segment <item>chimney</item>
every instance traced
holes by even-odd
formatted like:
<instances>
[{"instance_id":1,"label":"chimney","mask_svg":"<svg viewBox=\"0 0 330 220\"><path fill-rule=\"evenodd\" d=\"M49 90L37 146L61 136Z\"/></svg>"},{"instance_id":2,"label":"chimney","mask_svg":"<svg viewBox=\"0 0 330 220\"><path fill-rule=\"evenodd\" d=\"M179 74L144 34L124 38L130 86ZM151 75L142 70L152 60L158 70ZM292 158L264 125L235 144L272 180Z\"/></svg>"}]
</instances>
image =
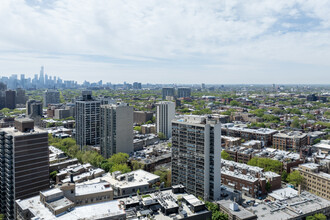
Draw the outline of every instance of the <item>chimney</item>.
<instances>
[{"instance_id":1,"label":"chimney","mask_svg":"<svg viewBox=\"0 0 330 220\"><path fill-rule=\"evenodd\" d=\"M70 182L73 183L74 183L74 178L72 177L74 177L72 172L71 174L70 172Z\"/></svg>"},{"instance_id":2,"label":"chimney","mask_svg":"<svg viewBox=\"0 0 330 220\"><path fill-rule=\"evenodd\" d=\"M298 188L298 194L300 197L301 191L301 185L299 183Z\"/></svg>"}]
</instances>

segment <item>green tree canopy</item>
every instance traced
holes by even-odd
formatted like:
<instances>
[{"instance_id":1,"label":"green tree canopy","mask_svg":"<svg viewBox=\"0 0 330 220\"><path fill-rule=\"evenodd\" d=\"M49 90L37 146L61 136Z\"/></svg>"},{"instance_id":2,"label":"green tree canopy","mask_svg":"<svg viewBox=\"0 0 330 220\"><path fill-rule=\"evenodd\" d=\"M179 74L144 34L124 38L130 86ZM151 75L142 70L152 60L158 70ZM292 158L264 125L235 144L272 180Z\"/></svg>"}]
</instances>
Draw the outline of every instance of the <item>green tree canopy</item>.
<instances>
[{"instance_id":1,"label":"green tree canopy","mask_svg":"<svg viewBox=\"0 0 330 220\"><path fill-rule=\"evenodd\" d=\"M270 171L278 173L278 174L281 173L282 169L282 165L283 166L281 162L277 160L273 160L268 158L263 158L255 157L251 159L247 164L253 166L257 166L264 169L264 171Z\"/></svg>"},{"instance_id":2,"label":"green tree canopy","mask_svg":"<svg viewBox=\"0 0 330 220\"><path fill-rule=\"evenodd\" d=\"M287 180L289 183L295 186L296 186L300 185L303 181L303 177L300 173L300 172L296 170L292 172L288 175Z\"/></svg>"},{"instance_id":3,"label":"green tree canopy","mask_svg":"<svg viewBox=\"0 0 330 220\"><path fill-rule=\"evenodd\" d=\"M221 154L221 158L227 160L233 160L233 159L229 154L229 153L224 150L222 150Z\"/></svg>"}]
</instances>

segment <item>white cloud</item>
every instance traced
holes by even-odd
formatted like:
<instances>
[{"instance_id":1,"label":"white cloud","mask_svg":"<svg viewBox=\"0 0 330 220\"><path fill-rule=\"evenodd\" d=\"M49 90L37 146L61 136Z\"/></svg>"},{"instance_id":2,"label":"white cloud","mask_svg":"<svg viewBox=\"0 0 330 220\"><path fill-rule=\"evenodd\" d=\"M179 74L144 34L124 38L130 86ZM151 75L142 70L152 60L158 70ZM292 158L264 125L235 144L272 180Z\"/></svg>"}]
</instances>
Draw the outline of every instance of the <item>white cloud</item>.
<instances>
[{"instance_id":1,"label":"white cloud","mask_svg":"<svg viewBox=\"0 0 330 220\"><path fill-rule=\"evenodd\" d=\"M305 65L315 66L320 76L329 77L326 73L329 69L330 47L329 43L330 3L326 0L297 0L293 1L281 0L247 0L243 1L233 0L181 0L156 1L152 0L69 0L45 1L2 0L0 6L1 33L0 38L0 72L7 74L15 72L38 72L37 67L43 64L48 69L64 77L70 74L81 82L80 75L83 71L86 79L95 80L96 74L89 75L87 71L96 71L98 78L108 81L136 80L165 82L186 81L188 75L191 82L197 81L201 73L217 78L219 72L228 74L225 81L235 83L263 81L270 82L277 81L276 75L262 74L280 70L287 75L297 76L297 72L308 75ZM119 72L124 73L119 76L113 76ZM167 78L161 77L168 72ZM142 74L143 78L134 73ZM291 68L286 68L289 62Z\"/></svg>"}]
</instances>

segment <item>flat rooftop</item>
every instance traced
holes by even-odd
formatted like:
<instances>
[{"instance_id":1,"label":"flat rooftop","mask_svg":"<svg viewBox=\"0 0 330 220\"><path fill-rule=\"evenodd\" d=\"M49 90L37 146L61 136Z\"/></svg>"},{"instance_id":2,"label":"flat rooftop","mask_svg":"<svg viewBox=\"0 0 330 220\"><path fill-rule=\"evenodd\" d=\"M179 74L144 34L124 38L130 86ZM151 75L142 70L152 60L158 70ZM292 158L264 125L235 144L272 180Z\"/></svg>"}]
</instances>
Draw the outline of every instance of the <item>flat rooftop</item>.
<instances>
[{"instance_id":1,"label":"flat rooftop","mask_svg":"<svg viewBox=\"0 0 330 220\"><path fill-rule=\"evenodd\" d=\"M256 214L258 216L258 220L275 220L282 219L282 220L295 218L299 216L307 216L311 213L321 209L330 207L330 201L317 196L308 192L303 191L300 196L289 198L282 201L278 201L266 203L262 203L256 206L252 206L246 209L251 212Z\"/></svg>"},{"instance_id":2,"label":"flat rooftop","mask_svg":"<svg viewBox=\"0 0 330 220\"><path fill-rule=\"evenodd\" d=\"M19 201L17 201L17 204L24 209L29 209L37 218L45 220L70 220L79 219L90 220L113 217L116 216L125 216L125 210L120 209L120 205L118 200L109 201L93 204L75 207L72 211L63 214L58 216L54 216L51 211L40 202L40 196L36 196L31 198Z\"/></svg>"},{"instance_id":3,"label":"flat rooftop","mask_svg":"<svg viewBox=\"0 0 330 220\"><path fill-rule=\"evenodd\" d=\"M248 211L244 208L243 207L238 205L238 210L233 211L230 207L230 205L234 202L230 200L219 200L221 201L217 201L217 203L222 205L224 207L234 215L238 217L240 219L246 219L255 217L256 215Z\"/></svg>"},{"instance_id":4,"label":"flat rooftop","mask_svg":"<svg viewBox=\"0 0 330 220\"><path fill-rule=\"evenodd\" d=\"M13 128L15 127L1 128L0 131L3 131L10 135L15 136L24 136L28 135L35 134L47 133L47 131L35 126L33 129L33 130L26 132L22 132L17 129Z\"/></svg>"},{"instance_id":5,"label":"flat rooftop","mask_svg":"<svg viewBox=\"0 0 330 220\"><path fill-rule=\"evenodd\" d=\"M125 188L137 187L143 185L149 185L149 183L156 182L158 179L159 181L159 176L156 175L140 169L140 170L133 171L125 174L120 174L123 175L127 175L131 174L135 176L134 177L131 181L126 181L125 177L124 180L121 181L114 178L109 173L106 175L100 178L101 179L106 181L110 183L112 187Z\"/></svg>"},{"instance_id":6,"label":"flat rooftop","mask_svg":"<svg viewBox=\"0 0 330 220\"><path fill-rule=\"evenodd\" d=\"M76 184L75 190L76 192L76 196L81 196L85 195L98 193L105 192L110 192L114 190L110 187L109 183L105 182L100 182L98 183L80 184Z\"/></svg>"}]
</instances>

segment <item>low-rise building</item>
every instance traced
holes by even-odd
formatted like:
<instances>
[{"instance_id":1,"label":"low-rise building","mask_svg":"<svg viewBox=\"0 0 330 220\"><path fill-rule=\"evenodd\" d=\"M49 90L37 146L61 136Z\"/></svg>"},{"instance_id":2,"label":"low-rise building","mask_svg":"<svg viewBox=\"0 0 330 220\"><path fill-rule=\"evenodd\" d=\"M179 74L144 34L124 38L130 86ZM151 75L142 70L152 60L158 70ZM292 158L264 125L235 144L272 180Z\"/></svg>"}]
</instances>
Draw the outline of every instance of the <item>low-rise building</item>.
<instances>
[{"instance_id":1,"label":"low-rise building","mask_svg":"<svg viewBox=\"0 0 330 220\"><path fill-rule=\"evenodd\" d=\"M266 172L261 168L231 161L222 159L221 162L221 183L234 189L242 191L243 194L253 197L258 197L262 195L266 194L266 186L267 182L271 185L269 190L273 190L281 188L281 176L273 172Z\"/></svg>"},{"instance_id":2,"label":"low-rise building","mask_svg":"<svg viewBox=\"0 0 330 220\"><path fill-rule=\"evenodd\" d=\"M285 133L283 132L273 135L273 148L275 148L281 150L288 151L292 150L297 152L298 150L299 152L300 148L307 145L307 134L295 131L291 131Z\"/></svg>"},{"instance_id":3,"label":"low-rise building","mask_svg":"<svg viewBox=\"0 0 330 220\"><path fill-rule=\"evenodd\" d=\"M304 189L311 192L312 193L324 198L330 200L330 174L322 172L319 171L320 165L313 163L307 163L303 164L300 164L298 168L297 169L304 178L304 180L302 184L303 189Z\"/></svg>"},{"instance_id":4,"label":"low-rise building","mask_svg":"<svg viewBox=\"0 0 330 220\"><path fill-rule=\"evenodd\" d=\"M330 216L330 201L305 191L304 191L299 195L274 195L272 196L280 198L275 200L277 201L264 202L245 208L249 211L256 214L259 220L276 220L280 219L285 220L299 220L306 219L307 216L311 216L317 213L321 213L325 215L328 219Z\"/></svg>"},{"instance_id":5,"label":"low-rise building","mask_svg":"<svg viewBox=\"0 0 330 220\"><path fill-rule=\"evenodd\" d=\"M247 210L243 207L239 205L235 202L228 200L221 200L217 202L219 206L221 212L222 212L228 215L228 220L256 220L257 218L257 216L249 211Z\"/></svg>"}]
</instances>

